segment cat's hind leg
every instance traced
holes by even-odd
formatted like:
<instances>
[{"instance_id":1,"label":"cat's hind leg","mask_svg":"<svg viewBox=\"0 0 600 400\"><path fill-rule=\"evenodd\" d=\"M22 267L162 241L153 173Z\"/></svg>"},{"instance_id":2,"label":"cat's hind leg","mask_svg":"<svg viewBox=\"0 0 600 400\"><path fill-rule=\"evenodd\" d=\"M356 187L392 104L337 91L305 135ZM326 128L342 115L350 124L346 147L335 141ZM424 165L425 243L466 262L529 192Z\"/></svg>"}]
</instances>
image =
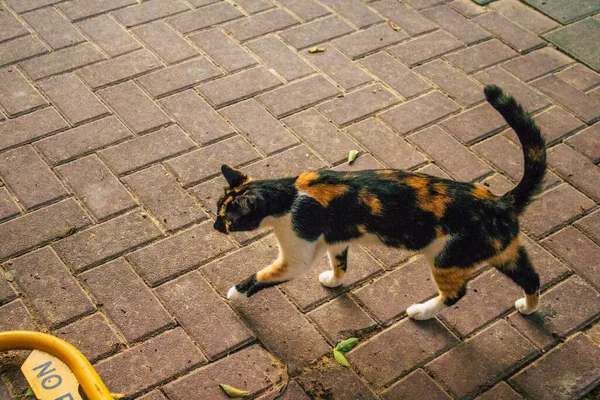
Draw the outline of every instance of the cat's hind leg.
<instances>
[{"instance_id":1,"label":"cat's hind leg","mask_svg":"<svg viewBox=\"0 0 600 400\"><path fill-rule=\"evenodd\" d=\"M489 260L489 263L509 278L523 289L525 294L524 298L519 298L515 303L516 309L522 314L527 315L531 314L537 310L539 303L539 295L540 281L539 276L534 269L527 252L525 248L519 244L518 239L515 239L511 245L504 252Z\"/></svg>"},{"instance_id":2,"label":"cat's hind leg","mask_svg":"<svg viewBox=\"0 0 600 400\"><path fill-rule=\"evenodd\" d=\"M347 269L347 265L348 245L338 245L330 247L327 251L331 269L323 272L319 275L319 280L323 286L332 288L341 285L342 281Z\"/></svg>"}]
</instances>

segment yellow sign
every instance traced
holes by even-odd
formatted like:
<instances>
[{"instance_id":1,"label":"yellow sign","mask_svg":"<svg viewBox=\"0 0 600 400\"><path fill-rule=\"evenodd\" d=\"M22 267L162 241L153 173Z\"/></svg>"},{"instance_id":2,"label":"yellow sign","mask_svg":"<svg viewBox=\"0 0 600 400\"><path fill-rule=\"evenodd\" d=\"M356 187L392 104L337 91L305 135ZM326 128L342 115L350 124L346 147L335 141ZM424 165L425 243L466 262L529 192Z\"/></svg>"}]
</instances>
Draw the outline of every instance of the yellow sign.
<instances>
[{"instance_id":1,"label":"yellow sign","mask_svg":"<svg viewBox=\"0 0 600 400\"><path fill-rule=\"evenodd\" d=\"M35 349L30 355L22 366L21 369L34 393L39 400L84 400L79 393L79 384L76 378L67 365L58 359L44 352Z\"/></svg>"}]
</instances>

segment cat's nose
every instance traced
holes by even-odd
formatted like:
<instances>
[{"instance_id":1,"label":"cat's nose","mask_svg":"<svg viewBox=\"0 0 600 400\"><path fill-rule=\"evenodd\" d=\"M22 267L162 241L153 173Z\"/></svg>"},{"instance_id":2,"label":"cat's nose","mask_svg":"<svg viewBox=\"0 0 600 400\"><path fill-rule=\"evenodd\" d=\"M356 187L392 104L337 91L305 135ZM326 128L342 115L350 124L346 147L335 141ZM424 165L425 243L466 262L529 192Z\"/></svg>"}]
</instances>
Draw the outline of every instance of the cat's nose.
<instances>
[{"instance_id":1,"label":"cat's nose","mask_svg":"<svg viewBox=\"0 0 600 400\"><path fill-rule=\"evenodd\" d=\"M227 234L226 227L223 219L219 218L221 219L217 219L213 226L214 229L222 233L223 233Z\"/></svg>"}]
</instances>

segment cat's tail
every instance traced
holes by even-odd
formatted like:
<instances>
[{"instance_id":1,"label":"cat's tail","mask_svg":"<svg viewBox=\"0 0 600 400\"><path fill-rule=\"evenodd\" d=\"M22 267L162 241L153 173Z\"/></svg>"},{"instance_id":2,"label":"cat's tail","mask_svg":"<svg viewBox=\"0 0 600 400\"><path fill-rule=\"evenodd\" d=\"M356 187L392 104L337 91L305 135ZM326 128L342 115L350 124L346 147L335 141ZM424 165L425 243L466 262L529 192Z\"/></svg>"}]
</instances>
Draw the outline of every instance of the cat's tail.
<instances>
[{"instance_id":1,"label":"cat's tail","mask_svg":"<svg viewBox=\"0 0 600 400\"><path fill-rule=\"evenodd\" d=\"M502 197L511 202L518 214L522 213L535 195L540 191L547 167L545 141L539 129L531 117L513 97L506 95L498 86L490 85L485 87L484 91L487 101L503 116L506 121L515 131L520 141L524 156L524 174L517 186Z\"/></svg>"}]
</instances>

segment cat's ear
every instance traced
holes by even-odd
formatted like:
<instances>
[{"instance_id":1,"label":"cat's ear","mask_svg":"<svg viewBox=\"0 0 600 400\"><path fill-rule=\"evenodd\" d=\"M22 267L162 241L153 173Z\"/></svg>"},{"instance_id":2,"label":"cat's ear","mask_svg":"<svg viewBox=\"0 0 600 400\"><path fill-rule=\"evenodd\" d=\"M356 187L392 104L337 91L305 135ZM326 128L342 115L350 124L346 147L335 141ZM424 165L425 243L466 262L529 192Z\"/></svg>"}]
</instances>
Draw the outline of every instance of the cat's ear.
<instances>
[{"instance_id":1,"label":"cat's ear","mask_svg":"<svg viewBox=\"0 0 600 400\"><path fill-rule=\"evenodd\" d=\"M224 176L231 188L237 187L241 185L246 181L248 177L239 171L227 165L222 165L221 170Z\"/></svg>"}]
</instances>

